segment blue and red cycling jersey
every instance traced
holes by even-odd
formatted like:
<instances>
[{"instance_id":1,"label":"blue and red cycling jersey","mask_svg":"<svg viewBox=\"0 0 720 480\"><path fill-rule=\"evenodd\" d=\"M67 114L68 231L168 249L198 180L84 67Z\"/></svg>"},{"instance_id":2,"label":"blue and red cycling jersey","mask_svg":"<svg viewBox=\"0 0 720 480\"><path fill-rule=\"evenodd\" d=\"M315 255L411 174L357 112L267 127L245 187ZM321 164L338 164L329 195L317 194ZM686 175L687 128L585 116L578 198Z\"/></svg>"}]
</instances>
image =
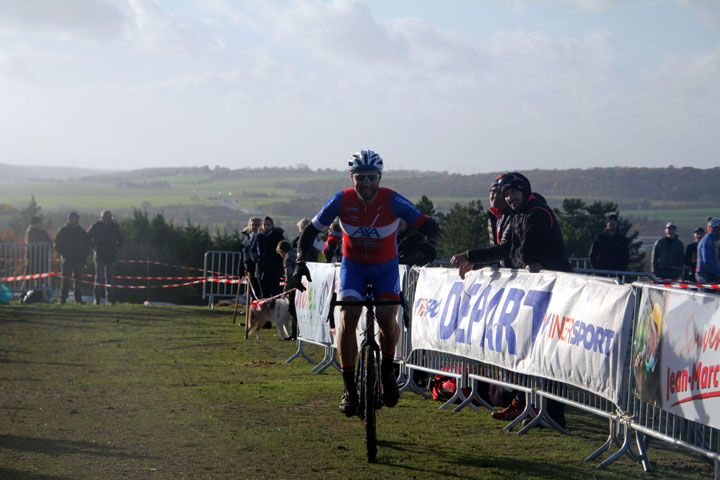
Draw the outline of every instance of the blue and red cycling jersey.
<instances>
[{"instance_id":1,"label":"blue and red cycling jersey","mask_svg":"<svg viewBox=\"0 0 720 480\"><path fill-rule=\"evenodd\" d=\"M339 216L343 237L343 256L356 263L368 265L381 264L397 257L396 234L400 217L404 219L409 227L417 230L428 219L410 201L393 190L380 187L376 197L370 205L363 205L354 189L349 188L337 193L327 201L312 220L313 226L319 230L328 227L335 218Z\"/></svg>"}]
</instances>

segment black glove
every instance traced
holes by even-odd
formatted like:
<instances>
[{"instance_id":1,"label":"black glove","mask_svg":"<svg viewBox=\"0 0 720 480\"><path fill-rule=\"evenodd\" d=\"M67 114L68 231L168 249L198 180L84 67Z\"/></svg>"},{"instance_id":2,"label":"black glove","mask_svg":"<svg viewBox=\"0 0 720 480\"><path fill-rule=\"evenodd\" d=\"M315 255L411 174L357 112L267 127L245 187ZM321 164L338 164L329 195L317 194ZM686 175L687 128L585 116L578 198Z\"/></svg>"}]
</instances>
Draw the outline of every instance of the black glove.
<instances>
[{"instance_id":1,"label":"black glove","mask_svg":"<svg viewBox=\"0 0 720 480\"><path fill-rule=\"evenodd\" d=\"M421 248L422 253L425 264L431 263L437 256L437 252L434 246L430 244L424 243Z\"/></svg>"},{"instance_id":2,"label":"black glove","mask_svg":"<svg viewBox=\"0 0 720 480\"><path fill-rule=\"evenodd\" d=\"M298 291L305 291L306 289L302 282L302 277L305 276L310 283L312 281L310 273L305 262L301 261L296 264L293 275L293 279L295 284Z\"/></svg>"}]
</instances>

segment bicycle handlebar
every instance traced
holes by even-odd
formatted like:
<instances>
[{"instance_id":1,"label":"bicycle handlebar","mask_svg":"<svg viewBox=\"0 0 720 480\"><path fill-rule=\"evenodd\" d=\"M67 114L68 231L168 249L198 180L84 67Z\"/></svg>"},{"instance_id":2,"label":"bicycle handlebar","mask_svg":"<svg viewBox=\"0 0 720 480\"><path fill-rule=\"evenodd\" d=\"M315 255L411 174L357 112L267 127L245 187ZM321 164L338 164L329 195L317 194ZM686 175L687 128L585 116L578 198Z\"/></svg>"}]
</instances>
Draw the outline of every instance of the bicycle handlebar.
<instances>
[{"instance_id":1,"label":"bicycle handlebar","mask_svg":"<svg viewBox=\"0 0 720 480\"><path fill-rule=\"evenodd\" d=\"M333 293L329 310L328 319L331 328L335 329L334 312L336 306L350 306L369 307L391 305L400 305L403 309L403 323L406 328L409 328L410 324L410 319L403 292L400 292L398 300L378 300L370 298L366 298L362 300L336 300L337 294Z\"/></svg>"}]
</instances>

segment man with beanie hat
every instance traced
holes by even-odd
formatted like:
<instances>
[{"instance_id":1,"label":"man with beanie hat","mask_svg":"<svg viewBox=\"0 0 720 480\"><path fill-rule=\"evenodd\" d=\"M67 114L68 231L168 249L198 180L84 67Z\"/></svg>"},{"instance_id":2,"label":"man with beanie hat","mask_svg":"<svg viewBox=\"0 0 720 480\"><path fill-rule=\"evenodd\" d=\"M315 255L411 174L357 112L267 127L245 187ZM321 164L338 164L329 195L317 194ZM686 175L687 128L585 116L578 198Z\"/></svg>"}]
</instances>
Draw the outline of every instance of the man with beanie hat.
<instances>
[{"instance_id":1,"label":"man with beanie hat","mask_svg":"<svg viewBox=\"0 0 720 480\"><path fill-rule=\"evenodd\" d=\"M628 242L626 237L618 231L618 218L616 214L612 214L607 217L605 230L596 236L590 250L590 260L592 268L596 269L622 271L626 271L628 266L629 256Z\"/></svg>"},{"instance_id":2,"label":"man with beanie hat","mask_svg":"<svg viewBox=\"0 0 720 480\"><path fill-rule=\"evenodd\" d=\"M684 248L682 243L676 235L677 227L673 222L667 222L665 229L665 235L655 242L652 252L652 272L655 277L672 280L677 280L681 275L683 266Z\"/></svg>"}]
</instances>

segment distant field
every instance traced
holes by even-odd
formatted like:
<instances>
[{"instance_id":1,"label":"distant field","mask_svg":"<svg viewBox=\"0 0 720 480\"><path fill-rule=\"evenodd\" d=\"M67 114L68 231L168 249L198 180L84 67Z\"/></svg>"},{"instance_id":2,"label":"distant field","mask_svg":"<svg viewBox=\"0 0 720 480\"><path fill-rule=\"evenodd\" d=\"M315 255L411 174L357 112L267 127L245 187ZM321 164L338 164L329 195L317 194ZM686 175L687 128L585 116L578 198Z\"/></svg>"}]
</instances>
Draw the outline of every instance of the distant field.
<instances>
[{"instance_id":1,"label":"distant field","mask_svg":"<svg viewBox=\"0 0 720 480\"><path fill-rule=\"evenodd\" d=\"M189 212L194 212L203 207L221 208L234 203L238 221L243 224L252 211L255 215L263 214L263 205L289 204L287 208L281 206L272 208L272 217L286 225L294 224L300 216L312 216L325 199L310 200L299 205L293 199L308 196L293 189L293 185L310 181L319 186L326 182L339 190L351 185L349 179L338 172L302 173L257 170L239 176L236 172L224 177L213 177L212 173L165 174L160 170L157 175L138 176L117 174L117 178L111 176L95 177L95 184L88 181L34 181L22 180L0 184L0 204L8 204L17 209L27 206L32 194L45 213L61 216L70 209L88 213L107 208L119 211L121 215L133 208L167 212L167 219L182 222L187 220ZM642 210L620 208L622 216L626 218L632 217L644 234L654 234L658 224L671 220L678 224L682 231L689 231L697 225L703 225L707 216L720 216L720 205L716 208L677 208L679 202L664 202L650 198L644 200L655 206L667 206L667 209ZM428 195L438 210L446 212L456 203L465 204L478 199L487 208L487 189L479 184L476 196L453 196L452 183L448 183L448 190L441 195ZM193 219L211 226L226 224L229 211L220 215L221 210L203 212ZM638 205L642 200L627 198L600 198L588 196L583 198L588 204L597 200L612 201L620 205ZM409 188L404 188L399 192L416 202L424 193L411 182ZM552 206L559 206L566 196L553 194L544 195ZM157 182L170 188L137 188L132 185ZM0 214L0 230L12 215ZM394 174L393 179L417 178L409 175Z\"/></svg>"},{"instance_id":2,"label":"distant field","mask_svg":"<svg viewBox=\"0 0 720 480\"><path fill-rule=\"evenodd\" d=\"M661 220L665 222L672 221L680 225L704 225L708 216L716 218L720 216L720 207L716 208L690 209L643 210L626 210L621 213L625 216L642 217L654 220Z\"/></svg>"}]
</instances>

